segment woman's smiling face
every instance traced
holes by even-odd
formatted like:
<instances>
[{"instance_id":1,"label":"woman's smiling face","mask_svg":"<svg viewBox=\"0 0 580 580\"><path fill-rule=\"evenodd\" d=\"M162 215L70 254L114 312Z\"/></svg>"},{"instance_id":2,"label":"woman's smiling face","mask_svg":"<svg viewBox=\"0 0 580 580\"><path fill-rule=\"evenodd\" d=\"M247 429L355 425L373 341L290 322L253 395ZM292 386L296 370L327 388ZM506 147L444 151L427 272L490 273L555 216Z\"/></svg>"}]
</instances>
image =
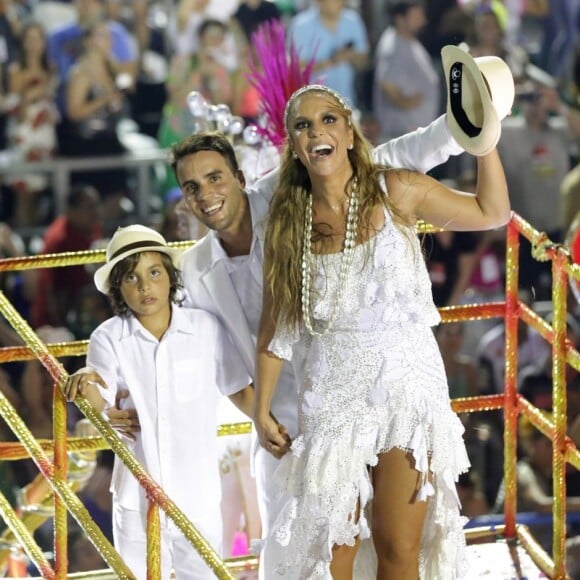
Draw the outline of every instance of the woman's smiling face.
<instances>
[{"instance_id":1,"label":"woman's smiling face","mask_svg":"<svg viewBox=\"0 0 580 580\"><path fill-rule=\"evenodd\" d=\"M348 111L341 107L333 96L322 91L311 91L303 94L296 98L292 105L289 113L288 128L289 139L293 150L310 173L321 175L330 175L345 163L350 163L348 157L348 149L352 147L354 135Z\"/></svg>"}]
</instances>

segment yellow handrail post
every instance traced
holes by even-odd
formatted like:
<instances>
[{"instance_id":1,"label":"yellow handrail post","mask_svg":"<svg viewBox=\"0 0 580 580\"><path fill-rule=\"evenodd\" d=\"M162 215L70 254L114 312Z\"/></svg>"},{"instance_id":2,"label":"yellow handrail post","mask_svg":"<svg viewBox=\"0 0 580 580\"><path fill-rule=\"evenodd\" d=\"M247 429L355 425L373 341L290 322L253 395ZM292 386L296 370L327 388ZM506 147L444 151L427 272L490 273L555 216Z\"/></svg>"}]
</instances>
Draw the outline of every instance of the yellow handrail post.
<instances>
[{"instance_id":1,"label":"yellow handrail post","mask_svg":"<svg viewBox=\"0 0 580 580\"><path fill-rule=\"evenodd\" d=\"M53 388L53 414L54 478L66 484L68 467L67 444L67 416L66 401L63 393L56 383ZM54 538L55 560L55 576L57 580L66 580L68 568L68 540L67 507L58 494L54 494Z\"/></svg>"},{"instance_id":2,"label":"yellow handrail post","mask_svg":"<svg viewBox=\"0 0 580 580\"><path fill-rule=\"evenodd\" d=\"M567 277L565 267L566 257L558 251L552 258L552 297L553 305L552 376L552 396L555 427L553 441L553 494L554 498L553 513L553 539L554 579L566 579L566 496L565 463L567 420L566 375L566 347L567 326L566 322L567 308Z\"/></svg>"},{"instance_id":3,"label":"yellow handrail post","mask_svg":"<svg viewBox=\"0 0 580 580\"><path fill-rule=\"evenodd\" d=\"M159 508L154 502L149 500L147 514L147 580L155 580L161 577L161 562L160 521Z\"/></svg>"},{"instance_id":4,"label":"yellow handrail post","mask_svg":"<svg viewBox=\"0 0 580 580\"><path fill-rule=\"evenodd\" d=\"M516 465L517 459L517 424L518 414L516 385L517 379L517 358L518 294L518 275L519 241L518 232L511 220L507 227L506 272L505 355L505 382L504 415L505 426L504 431L504 465L505 499L504 509L505 521L505 538L512 539L516 537L517 483Z\"/></svg>"}]
</instances>

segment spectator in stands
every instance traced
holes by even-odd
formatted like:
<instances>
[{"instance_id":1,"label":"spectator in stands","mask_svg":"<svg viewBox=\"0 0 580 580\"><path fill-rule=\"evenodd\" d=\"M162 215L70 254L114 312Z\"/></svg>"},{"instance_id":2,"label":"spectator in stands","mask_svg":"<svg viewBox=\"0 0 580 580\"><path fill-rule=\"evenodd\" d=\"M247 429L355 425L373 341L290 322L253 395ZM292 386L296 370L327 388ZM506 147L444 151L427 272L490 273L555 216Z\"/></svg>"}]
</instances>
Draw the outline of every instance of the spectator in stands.
<instances>
[{"instance_id":1,"label":"spectator in stands","mask_svg":"<svg viewBox=\"0 0 580 580\"><path fill-rule=\"evenodd\" d=\"M232 12L225 9L223 0L179 0L174 16L170 17L168 25L169 38L172 45L172 53L184 55L193 55L198 51L200 43L199 28L202 22L207 19L219 20L226 24L230 19ZM243 40L239 37L243 34L236 25L232 30L227 32L223 48L220 52L219 57L222 64L231 71L235 71L239 65L239 43Z\"/></svg>"},{"instance_id":2,"label":"spectator in stands","mask_svg":"<svg viewBox=\"0 0 580 580\"><path fill-rule=\"evenodd\" d=\"M55 102L56 77L47 57L45 32L39 23L28 23L21 32L19 58L9 66L8 91L17 101L17 105L11 111L8 135L9 147L24 161L34 161L51 158L56 154L57 147L56 126L58 118ZM6 181L11 187L15 206L12 221L15 226L37 226L45 216L41 215L42 205L42 194L47 193L48 185L47 176L30 171Z\"/></svg>"},{"instance_id":3,"label":"spectator in stands","mask_svg":"<svg viewBox=\"0 0 580 580\"><path fill-rule=\"evenodd\" d=\"M505 372L505 324L501 323L492 328L482 336L477 348L476 359L482 376L481 389L483 394L495 394L504 392ZM532 328L519 318L518 323L518 347L517 351L518 363L518 369L520 373L528 366L533 366L549 357L551 350L550 345ZM531 301L531 293L524 291L520 291L520 300L529 305Z\"/></svg>"},{"instance_id":4,"label":"spectator in stands","mask_svg":"<svg viewBox=\"0 0 580 580\"><path fill-rule=\"evenodd\" d=\"M507 117L502 124L502 137L498 146L504 167L513 209L538 230L546 232L552 241L558 242L562 240L563 228L560 191L562 182L570 170L573 139L567 120L563 116L555 115L553 100L535 83L530 83L527 90L518 94L517 102L523 114ZM522 238L520 252L520 287L534 289L538 300L548 299L551 279L550 262L539 262L532 258L530 244Z\"/></svg>"},{"instance_id":5,"label":"spectator in stands","mask_svg":"<svg viewBox=\"0 0 580 580\"><path fill-rule=\"evenodd\" d=\"M548 411L552 411L552 386L553 380L551 351L544 356L522 370L519 377L518 391L536 407ZM568 393L568 410L567 417L569 426L573 423L580 412L578 397L580 393L580 376L575 368L570 365L566 365L565 374ZM567 337L570 344L577 349L580 341L580 328L573 315L569 313L567 317ZM552 313L547 316L548 321L552 324Z\"/></svg>"},{"instance_id":6,"label":"spectator in stands","mask_svg":"<svg viewBox=\"0 0 580 580\"><path fill-rule=\"evenodd\" d=\"M476 249L477 245L477 234L470 232L442 231L423 235L423 244L425 251L427 267L433 290L433 296L436 306L440 307L458 304L469 284L470 279L477 263Z\"/></svg>"},{"instance_id":7,"label":"spectator in stands","mask_svg":"<svg viewBox=\"0 0 580 580\"><path fill-rule=\"evenodd\" d=\"M522 421L520 432L520 440L525 453L517 463L516 469L517 475L517 506L518 512L536 512L540 514L546 514L552 512L554 499L552 493L552 442L542 433L526 421ZM552 521L529 526L534 537L548 553L551 553L552 545ZM566 511L580 511L580 497L569 495L566 499ZM500 514L503 510L505 495L505 487L502 482L493 511Z\"/></svg>"},{"instance_id":8,"label":"spectator in stands","mask_svg":"<svg viewBox=\"0 0 580 580\"><path fill-rule=\"evenodd\" d=\"M374 96L373 109L379 123L382 139L397 137L417 128L426 126L438 116L440 95L440 79L426 50L418 39L418 35L426 23L425 11L422 2L418 0L395 1L390 10L392 25L386 29L380 39L375 52L376 64L374 83Z\"/></svg>"},{"instance_id":9,"label":"spectator in stands","mask_svg":"<svg viewBox=\"0 0 580 580\"><path fill-rule=\"evenodd\" d=\"M92 244L101 237L100 217L101 209L100 195L94 187L86 185L79 185L72 190L67 201L66 213L56 218L45 232L42 253L56 253L72 251L81 251L90 249ZM38 286L39 290L33 301L31 315L34 326L66 326L68 310L75 305L75 298L84 286L92 284L90 276L83 265L60 268L40 269Z\"/></svg>"},{"instance_id":10,"label":"spectator in stands","mask_svg":"<svg viewBox=\"0 0 580 580\"><path fill-rule=\"evenodd\" d=\"M475 518L489 513L490 509L489 505L484 495L479 488L479 477L475 471L471 470L460 475L457 484L457 490L461 506L461 514L469 518Z\"/></svg>"},{"instance_id":11,"label":"spectator in stands","mask_svg":"<svg viewBox=\"0 0 580 580\"><path fill-rule=\"evenodd\" d=\"M440 60L440 54L442 47L448 44L458 44L465 39L465 34L471 23L470 17L459 1L455 0L430 0L425 3L426 17L426 24L421 34L421 39L433 60L437 62Z\"/></svg>"},{"instance_id":12,"label":"spectator in stands","mask_svg":"<svg viewBox=\"0 0 580 580\"><path fill-rule=\"evenodd\" d=\"M166 193L162 217L159 225L158 230L168 242L184 241L190 239L189 225L184 222L185 215L181 206L183 203L183 196L180 188L176 187Z\"/></svg>"},{"instance_id":13,"label":"spectator in stands","mask_svg":"<svg viewBox=\"0 0 580 580\"><path fill-rule=\"evenodd\" d=\"M561 185L560 192L562 207L561 216L564 236L566 237L569 233L570 228L575 221L577 216L580 215L580 163L578 163L565 177Z\"/></svg>"},{"instance_id":14,"label":"spectator in stands","mask_svg":"<svg viewBox=\"0 0 580 580\"><path fill-rule=\"evenodd\" d=\"M505 33L496 10L496 5L482 4L475 8L473 16L473 33L468 36L467 40L470 47L469 51L474 57L487 56L497 56L503 59L509 66L516 83L523 81L525 74L525 67L529 60L529 56L521 46L515 45L507 46Z\"/></svg>"},{"instance_id":15,"label":"spectator in stands","mask_svg":"<svg viewBox=\"0 0 580 580\"><path fill-rule=\"evenodd\" d=\"M53 425L52 420L53 387L54 380L39 360L35 358L26 361L19 388L22 397L23 417L34 436L38 438L51 438ZM65 327L43 326L35 330L39 337L46 344L62 342L68 342L74 340L72 333ZM77 369L71 368L71 372ZM75 414L75 420L79 417Z\"/></svg>"},{"instance_id":16,"label":"spectator in stands","mask_svg":"<svg viewBox=\"0 0 580 580\"><path fill-rule=\"evenodd\" d=\"M506 232L503 228L496 230L476 233L477 243L474 252L475 263L467 287L458 304L480 304L503 300L505 295L505 258ZM471 320L465 329L464 346L464 352L473 355L483 334L498 324L496 317L488 319Z\"/></svg>"},{"instance_id":17,"label":"spectator in stands","mask_svg":"<svg viewBox=\"0 0 580 580\"><path fill-rule=\"evenodd\" d=\"M87 29L104 20L104 9L103 0L74 0L77 16L76 22L64 26L56 30L49 36L48 47L51 61L56 66L59 82L59 90L57 102L61 111L65 111L65 85L71 69L81 55L84 49L83 41ZM137 57L127 31L123 25L117 22L106 22L111 35L111 42L108 54L108 63L114 76L124 74L133 81L136 75Z\"/></svg>"},{"instance_id":18,"label":"spectator in stands","mask_svg":"<svg viewBox=\"0 0 580 580\"><path fill-rule=\"evenodd\" d=\"M164 107L158 137L159 145L163 148L168 148L188 135L205 128L199 126L199 120L194 119L188 107L187 96L192 90L201 93L210 105L226 104L232 109L234 102L234 75L222 62L219 55L225 48L227 25L218 19L206 19L201 22L198 35L200 43L198 51L192 54L176 54L171 62L167 86L168 97ZM167 166L165 182L161 185L165 194L178 185L173 172Z\"/></svg>"},{"instance_id":19,"label":"spectator in stands","mask_svg":"<svg viewBox=\"0 0 580 580\"><path fill-rule=\"evenodd\" d=\"M552 0L545 2L546 8L544 13L540 20L543 33L541 50L539 56L539 64L560 81L564 82L569 80L572 71L574 52L577 48L578 30L578 20L579 10L577 0Z\"/></svg>"},{"instance_id":20,"label":"spectator in stands","mask_svg":"<svg viewBox=\"0 0 580 580\"><path fill-rule=\"evenodd\" d=\"M61 148L65 154L77 157L118 155L126 152L117 135L117 129L120 121L127 116L127 100L124 91L119 88L109 65L108 55L112 39L109 29L103 21L89 28L85 33L83 54L71 70L67 85L66 114L69 128L66 142L61 144ZM73 182L81 181L93 185L101 194L104 202L105 220L109 221L117 216L112 208L118 205L127 188L127 175L124 169L108 169L104 171L85 171L74 173L72 177Z\"/></svg>"},{"instance_id":21,"label":"spectator in stands","mask_svg":"<svg viewBox=\"0 0 580 580\"><path fill-rule=\"evenodd\" d=\"M470 356L466 355L461 352L463 344L464 332L464 324L460 322L453 322L449 323L441 324L436 328L436 336L440 349L444 364L449 387L450 399L473 396L478 395L478 377L476 364Z\"/></svg>"},{"instance_id":22,"label":"spectator in stands","mask_svg":"<svg viewBox=\"0 0 580 580\"><path fill-rule=\"evenodd\" d=\"M356 11L345 6L345 0L317 0L314 6L299 13L290 23L288 36L293 41L301 60L305 62L315 58L314 82L319 82L336 90L353 106L359 106L355 82L357 72L363 69L368 63L369 48L366 29L363 20Z\"/></svg>"},{"instance_id":23,"label":"spectator in stands","mask_svg":"<svg viewBox=\"0 0 580 580\"><path fill-rule=\"evenodd\" d=\"M107 299L92 286L88 285L81 289L76 298L74 307L69 313L67 321L67 325L77 340L84 340L88 339L91 333L103 322L112 316L112 312Z\"/></svg>"},{"instance_id":24,"label":"spectator in stands","mask_svg":"<svg viewBox=\"0 0 580 580\"><path fill-rule=\"evenodd\" d=\"M470 472L460 479L458 489L464 514L470 517L487 513L489 502L495 499L502 475L503 467L501 460L502 441L498 433L494 433L488 417L479 413L464 413L459 415L465 429L465 442L469 458L472 465ZM480 380L476 363L472 357L462 353L464 345L465 329L474 323L471 321L466 324L460 322L440 324L436 329L436 336L443 359L448 380L451 399L479 395Z\"/></svg>"},{"instance_id":25,"label":"spectator in stands","mask_svg":"<svg viewBox=\"0 0 580 580\"><path fill-rule=\"evenodd\" d=\"M233 89L231 73L220 61L219 52L223 49L227 28L221 20L207 19L200 24L199 33L200 44L197 52L193 54L177 54L172 60L167 85L168 99L163 112L163 118L160 130L159 140L161 147L168 147L194 131L195 123L187 104L187 95L192 91L200 92L211 105L223 104L232 105Z\"/></svg>"},{"instance_id":26,"label":"spectator in stands","mask_svg":"<svg viewBox=\"0 0 580 580\"><path fill-rule=\"evenodd\" d=\"M18 36L20 32L21 23L14 8L13 0L0 0L0 151L6 148L7 111L10 105L6 100L8 83L8 71L9 65L17 59L18 49Z\"/></svg>"},{"instance_id":27,"label":"spectator in stands","mask_svg":"<svg viewBox=\"0 0 580 580\"><path fill-rule=\"evenodd\" d=\"M274 2L263 0L241 0L237 9L233 16L239 25L245 36L246 41L250 43L252 35L258 28L262 24L271 20L277 20L281 18L281 12Z\"/></svg>"},{"instance_id":28,"label":"spectator in stands","mask_svg":"<svg viewBox=\"0 0 580 580\"><path fill-rule=\"evenodd\" d=\"M29 319L30 303L36 292L38 275L36 270L25 270L21 271L7 271L0 273L0 290L6 295L13 305L24 318ZM0 222L0 259L23 257L27 254L23 238L7 224ZM24 343L18 335L0 318L0 346L10 346ZM3 330L5 324L7 329Z\"/></svg>"}]
</instances>

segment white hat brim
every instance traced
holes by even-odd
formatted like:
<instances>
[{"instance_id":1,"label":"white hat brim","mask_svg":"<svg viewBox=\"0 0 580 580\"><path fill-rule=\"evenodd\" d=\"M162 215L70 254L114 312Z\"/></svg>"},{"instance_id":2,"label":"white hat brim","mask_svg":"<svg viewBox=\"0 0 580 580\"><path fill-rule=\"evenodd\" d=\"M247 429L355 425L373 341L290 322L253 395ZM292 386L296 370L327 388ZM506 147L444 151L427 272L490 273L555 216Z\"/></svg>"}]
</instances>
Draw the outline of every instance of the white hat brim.
<instances>
[{"instance_id":1,"label":"white hat brim","mask_svg":"<svg viewBox=\"0 0 580 580\"><path fill-rule=\"evenodd\" d=\"M450 45L443 47L441 54L448 95L446 112L448 125L451 133L456 140L468 153L478 156L485 155L495 148L501 135L501 120L510 112L515 95L515 89L513 77L506 63L498 57L482 57L475 59L464 50L456 46Z\"/></svg>"},{"instance_id":2,"label":"white hat brim","mask_svg":"<svg viewBox=\"0 0 580 580\"><path fill-rule=\"evenodd\" d=\"M110 289L109 280L110 273L115 266L125 258L138 253L149 252L156 252L168 255L171 259L175 267L179 269L181 265L181 261L183 253L182 249L156 245L150 245L131 249L118 255L96 270L94 274L94 282L97 289L104 294L108 294Z\"/></svg>"}]
</instances>

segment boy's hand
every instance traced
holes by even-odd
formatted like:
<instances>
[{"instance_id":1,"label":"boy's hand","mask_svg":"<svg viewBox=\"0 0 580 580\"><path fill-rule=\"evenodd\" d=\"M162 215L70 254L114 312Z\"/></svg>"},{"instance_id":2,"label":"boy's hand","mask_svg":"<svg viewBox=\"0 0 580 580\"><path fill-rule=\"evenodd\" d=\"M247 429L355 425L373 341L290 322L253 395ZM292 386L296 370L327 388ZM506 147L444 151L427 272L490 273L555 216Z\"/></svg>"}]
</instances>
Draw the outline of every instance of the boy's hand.
<instances>
[{"instance_id":1,"label":"boy's hand","mask_svg":"<svg viewBox=\"0 0 580 580\"><path fill-rule=\"evenodd\" d=\"M130 392L126 390L122 390L117 393L115 407L108 407L105 411L110 423L111 427L129 439L134 441L135 437L134 433L140 432L140 428L139 419L135 408L126 409L120 409L120 401L128 397Z\"/></svg>"},{"instance_id":2,"label":"boy's hand","mask_svg":"<svg viewBox=\"0 0 580 580\"><path fill-rule=\"evenodd\" d=\"M108 388L105 382L96 371L89 367L85 367L75 372L73 375L70 375L64 387L64 393L67 401L74 401L77 395L79 394L84 396L86 388L91 384L100 386L106 389Z\"/></svg>"}]
</instances>

